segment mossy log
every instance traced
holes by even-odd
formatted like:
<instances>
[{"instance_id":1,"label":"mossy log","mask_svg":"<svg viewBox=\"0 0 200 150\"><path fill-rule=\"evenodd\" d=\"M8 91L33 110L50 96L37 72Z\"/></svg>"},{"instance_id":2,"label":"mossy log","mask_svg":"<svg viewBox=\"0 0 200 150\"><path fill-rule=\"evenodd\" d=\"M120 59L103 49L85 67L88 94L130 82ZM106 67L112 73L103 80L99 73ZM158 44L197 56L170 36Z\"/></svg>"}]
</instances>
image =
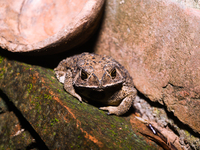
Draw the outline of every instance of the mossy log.
<instances>
[{"instance_id":1,"label":"mossy log","mask_svg":"<svg viewBox=\"0 0 200 150\"><path fill-rule=\"evenodd\" d=\"M54 70L35 65L31 65L26 63L8 59L4 57L0 57L0 82L1 96L8 107L12 106L16 115L20 120L18 124L27 131L29 131L36 144L40 143L40 147L34 146L40 149L41 146L44 149L132 149L136 150L147 149L160 149L154 142L149 141L138 132L143 126L137 122L132 112L133 108L127 115L121 117L112 115L108 115L103 111L92 105L85 103L81 103L75 98L64 91L63 86L54 76ZM7 113L0 113L1 122L7 123L1 125L1 134L0 147L7 149L8 148L14 149L22 143L17 141L23 141L31 140L31 138L21 130L21 134L12 133L13 136L8 132L2 132L9 122L14 126L13 122L14 121L7 121L10 117L2 119L2 116ZM10 128L14 132L14 127ZM29 142L29 148L32 142ZM144 130L148 130L148 128L144 128ZM17 140L13 141L13 138Z\"/></svg>"}]
</instances>

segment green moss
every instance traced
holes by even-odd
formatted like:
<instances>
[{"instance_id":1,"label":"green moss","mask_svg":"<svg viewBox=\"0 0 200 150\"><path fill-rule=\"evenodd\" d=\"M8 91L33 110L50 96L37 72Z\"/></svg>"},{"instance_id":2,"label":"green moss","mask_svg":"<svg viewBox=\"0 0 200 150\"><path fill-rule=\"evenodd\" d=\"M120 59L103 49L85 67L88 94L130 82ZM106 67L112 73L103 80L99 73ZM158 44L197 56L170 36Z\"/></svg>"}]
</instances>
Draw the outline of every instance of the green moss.
<instances>
[{"instance_id":1,"label":"green moss","mask_svg":"<svg viewBox=\"0 0 200 150\"><path fill-rule=\"evenodd\" d=\"M55 118L53 120L52 118L50 125L51 123L51 127L52 126L56 125L54 124L60 121L56 118Z\"/></svg>"},{"instance_id":2,"label":"green moss","mask_svg":"<svg viewBox=\"0 0 200 150\"><path fill-rule=\"evenodd\" d=\"M0 144L0 149L3 150L5 150L3 143L1 146Z\"/></svg>"},{"instance_id":3,"label":"green moss","mask_svg":"<svg viewBox=\"0 0 200 150\"><path fill-rule=\"evenodd\" d=\"M116 133L112 130L110 130L113 136L116 136L118 134Z\"/></svg>"},{"instance_id":4,"label":"green moss","mask_svg":"<svg viewBox=\"0 0 200 150\"><path fill-rule=\"evenodd\" d=\"M37 111L38 114L40 112L42 107L41 106L39 102L36 102L35 104L35 108Z\"/></svg>"},{"instance_id":5,"label":"green moss","mask_svg":"<svg viewBox=\"0 0 200 150\"><path fill-rule=\"evenodd\" d=\"M51 100L52 98L52 96L45 94L44 93L44 98L47 99Z\"/></svg>"},{"instance_id":6,"label":"green moss","mask_svg":"<svg viewBox=\"0 0 200 150\"><path fill-rule=\"evenodd\" d=\"M29 85L28 83L28 93L30 93L33 87L34 86L30 83Z\"/></svg>"},{"instance_id":7,"label":"green moss","mask_svg":"<svg viewBox=\"0 0 200 150\"><path fill-rule=\"evenodd\" d=\"M39 102L36 102L36 107L37 109L40 105Z\"/></svg>"},{"instance_id":8,"label":"green moss","mask_svg":"<svg viewBox=\"0 0 200 150\"><path fill-rule=\"evenodd\" d=\"M56 90L60 93L62 91L59 89Z\"/></svg>"},{"instance_id":9,"label":"green moss","mask_svg":"<svg viewBox=\"0 0 200 150\"><path fill-rule=\"evenodd\" d=\"M3 79L3 77L5 73L5 68L1 68L0 71L0 79Z\"/></svg>"},{"instance_id":10,"label":"green moss","mask_svg":"<svg viewBox=\"0 0 200 150\"><path fill-rule=\"evenodd\" d=\"M39 96L35 96L36 99L41 100L42 98L42 96L40 94Z\"/></svg>"},{"instance_id":11,"label":"green moss","mask_svg":"<svg viewBox=\"0 0 200 150\"><path fill-rule=\"evenodd\" d=\"M80 135L77 137L78 139L82 138Z\"/></svg>"},{"instance_id":12,"label":"green moss","mask_svg":"<svg viewBox=\"0 0 200 150\"><path fill-rule=\"evenodd\" d=\"M0 79L3 79L3 74L1 72L0 76Z\"/></svg>"},{"instance_id":13,"label":"green moss","mask_svg":"<svg viewBox=\"0 0 200 150\"><path fill-rule=\"evenodd\" d=\"M1 56L0 57L0 63L2 63L4 58Z\"/></svg>"},{"instance_id":14,"label":"green moss","mask_svg":"<svg viewBox=\"0 0 200 150\"><path fill-rule=\"evenodd\" d=\"M115 125L111 125L112 129L113 128L117 127Z\"/></svg>"},{"instance_id":15,"label":"green moss","mask_svg":"<svg viewBox=\"0 0 200 150\"><path fill-rule=\"evenodd\" d=\"M55 122L58 122L59 121L56 117L55 120Z\"/></svg>"}]
</instances>

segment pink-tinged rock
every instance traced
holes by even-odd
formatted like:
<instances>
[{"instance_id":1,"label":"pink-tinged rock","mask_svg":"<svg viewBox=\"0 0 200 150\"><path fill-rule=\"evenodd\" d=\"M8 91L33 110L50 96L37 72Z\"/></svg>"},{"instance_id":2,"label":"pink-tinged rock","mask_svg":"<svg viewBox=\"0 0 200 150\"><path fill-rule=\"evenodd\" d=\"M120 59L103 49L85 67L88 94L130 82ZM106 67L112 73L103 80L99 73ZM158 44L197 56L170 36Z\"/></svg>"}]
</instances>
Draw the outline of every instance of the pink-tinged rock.
<instances>
[{"instance_id":1,"label":"pink-tinged rock","mask_svg":"<svg viewBox=\"0 0 200 150\"><path fill-rule=\"evenodd\" d=\"M13 52L35 52L56 53L67 50L84 42L88 39L97 27L101 17L102 16L104 0L45 0L41 1L23 0L0 0L0 46L3 48ZM61 46L56 49L52 49L57 46Z\"/></svg>"},{"instance_id":2,"label":"pink-tinged rock","mask_svg":"<svg viewBox=\"0 0 200 150\"><path fill-rule=\"evenodd\" d=\"M151 0L120 0L114 1L107 1L104 19L97 42L95 46L95 51L100 54L105 54L110 55L124 65L129 71L133 78L136 88L152 101L157 101L164 105L166 105L168 110L173 112L181 122L188 125L196 132L200 133L200 61L200 11L196 9L188 8L181 6L180 4L169 1Z\"/></svg>"}]
</instances>

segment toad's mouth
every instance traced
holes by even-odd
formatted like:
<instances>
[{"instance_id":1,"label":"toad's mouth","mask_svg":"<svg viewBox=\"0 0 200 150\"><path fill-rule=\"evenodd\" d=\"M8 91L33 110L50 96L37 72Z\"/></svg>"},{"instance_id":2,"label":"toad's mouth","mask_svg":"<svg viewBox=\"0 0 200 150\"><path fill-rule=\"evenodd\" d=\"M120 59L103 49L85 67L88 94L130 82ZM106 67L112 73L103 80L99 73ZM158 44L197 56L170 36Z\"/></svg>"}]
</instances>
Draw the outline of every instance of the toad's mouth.
<instances>
[{"instance_id":1,"label":"toad's mouth","mask_svg":"<svg viewBox=\"0 0 200 150\"><path fill-rule=\"evenodd\" d=\"M105 91L101 90L95 90L82 88L78 88L77 87L76 92L82 96L83 97L89 100L101 101L101 100L105 99L107 94L106 95Z\"/></svg>"},{"instance_id":2,"label":"toad's mouth","mask_svg":"<svg viewBox=\"0 0 200 150\"><path fill-rule=\"evenodd\" d=\"M83 97L89 100L92 100L102 102L107 100L113 96L115 94L120 91L122 87L120 86L114 86L116 87L105 88L107 89L99 88L94 88L96 89L89 88L75 87L75 91Z\"/></svg>"}]
</instances>

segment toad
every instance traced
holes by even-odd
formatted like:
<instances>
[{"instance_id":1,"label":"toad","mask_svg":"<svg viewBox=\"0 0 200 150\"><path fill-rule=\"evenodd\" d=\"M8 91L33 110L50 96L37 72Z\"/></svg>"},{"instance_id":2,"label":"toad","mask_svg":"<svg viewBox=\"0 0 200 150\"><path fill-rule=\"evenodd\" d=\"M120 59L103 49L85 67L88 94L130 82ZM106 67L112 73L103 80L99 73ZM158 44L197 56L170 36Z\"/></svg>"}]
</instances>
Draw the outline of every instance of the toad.
<instances>
[{"instance_id":1,"label":"toad","mask_svg":"<svg viewBox=\"0 0 200 150\"><path fill-rule=\"evenodd\" d=\"M108 114L122 115L126 113L131 107L136 96L137 92L135 88L131 77L126 69L120 64L112 58L104 55L104 56L96 54L88 53L84 53L67 58L61 61L58 66L54 69L56 76L59 81L64 84L64 89L69 93L75 97L81 102L83 101L88 102L90 101L99 103L104 106L99 109L108 111Z\"/></svg>"}]
</instances>

